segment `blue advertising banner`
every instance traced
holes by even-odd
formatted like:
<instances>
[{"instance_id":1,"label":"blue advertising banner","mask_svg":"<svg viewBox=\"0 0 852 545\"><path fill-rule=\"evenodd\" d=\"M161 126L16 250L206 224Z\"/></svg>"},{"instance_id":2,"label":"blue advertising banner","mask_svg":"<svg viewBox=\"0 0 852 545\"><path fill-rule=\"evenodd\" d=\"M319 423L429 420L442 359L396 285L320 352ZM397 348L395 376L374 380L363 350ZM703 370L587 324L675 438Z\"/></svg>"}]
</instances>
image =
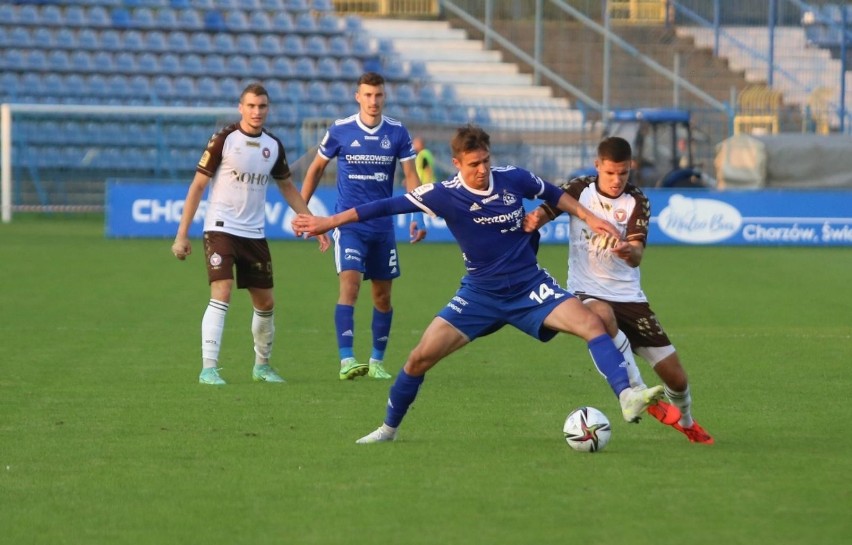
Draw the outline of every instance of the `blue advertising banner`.
<instances>
[{"instance_id":1,"label":"blue advertising banner","mask_svg":"<svg viewBox=\"0 0 852 545\"><path fill-rule=\"evenodd\" d=\"M731 245L852 246L852 191L769 190L737 191L646 189L652 208L649 244ZM106 236L116 238L173 238L179 223L187 188L184 184L142 182L112 180L107 182L106 201ZM289 223L294 215L278 191L270 188L266 208L266 234L269 239L295 239ZM329 215L334 209L336 190L331 187L319 187L310 204L312 212L318 215ZM566 243L568 236L567 215L562 215L542 229L542 243ZM443 220L426 216L425 220L429 242L448 242L453 240ZM200 238L207 203L203 200L189 234ZM396 222L398 240L407 240L410 217L398 216ZM537 202L527 202L528 208L536 206Z\"/></svg>"}]
</instances>

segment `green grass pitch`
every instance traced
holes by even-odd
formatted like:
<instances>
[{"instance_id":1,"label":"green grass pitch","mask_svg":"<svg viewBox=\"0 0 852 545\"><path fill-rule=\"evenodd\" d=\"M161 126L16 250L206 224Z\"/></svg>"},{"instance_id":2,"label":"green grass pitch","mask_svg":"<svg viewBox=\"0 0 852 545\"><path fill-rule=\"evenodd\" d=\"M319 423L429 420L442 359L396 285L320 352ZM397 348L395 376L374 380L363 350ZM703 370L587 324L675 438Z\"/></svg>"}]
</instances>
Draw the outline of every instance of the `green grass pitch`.
<instances>
[{"instance_id":1,"label":"green grass pitch","mask_svg":"<svg viewBox=\"0 0 852 545\"><path fill-rule=\"evenodd\" d=\"M250 303L244 291L235 294L227 320L220 363L228 387L199 386L200 322L208 294L199 242L187 263L172 258L169 240L105 240L102 218L21 217L0 228L0 540L9 544L635 544L843 544L852 537L852 401L852 340L851 249L650 246L643 267L644 286L691 374L695 416L716 438L715 446L693 445L673 430L647 418L637 426L622 422L615 398L595 370L581 341L565 336L543 345L510 328L478 341L445 360L430 373L394 444L359 446L353 442L381 423L389 383L367 379L339 382L332 316L338 290L331 254L320 255L313 241L273 242L277 330L273 364L289 381L284 386L251 383ZM403 276L394 286L395 319L386 365L395 374L435 312L452 296L463 270L457 247L447 244L400 245ZM567 412L583 404L601 408L613 422L613 438L604 453L583 454L570 451L560 433ZM356 350L361 359L369 355L369 285L365 284L357 310ZM543 246L540 259L556 278L564 282L566 247ZM648 383L659 382L645 363L639 362Z\"/></svg>"}]
</instances>

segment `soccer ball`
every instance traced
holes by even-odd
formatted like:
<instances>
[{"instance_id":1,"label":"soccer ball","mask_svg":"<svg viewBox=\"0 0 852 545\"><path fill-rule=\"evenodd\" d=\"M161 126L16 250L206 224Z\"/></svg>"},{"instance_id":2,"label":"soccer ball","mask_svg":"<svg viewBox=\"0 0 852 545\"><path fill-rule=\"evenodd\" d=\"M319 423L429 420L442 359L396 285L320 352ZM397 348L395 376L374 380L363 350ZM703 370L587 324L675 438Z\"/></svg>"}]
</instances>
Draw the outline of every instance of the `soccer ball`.
<instances>
[{"instance_id":1,"label":"soccer ball","mask_svg":"<svg viewBox=\"0 0 852 545\"><path fill-rule=\"evenodd\" d=\"M598 452L605 448L611 437L611 428L609 420L604 413L594 407L580 407L571 412L566 418L563 428L565 440L572 449L582 452Z\"/></svg>"}]
</instances>

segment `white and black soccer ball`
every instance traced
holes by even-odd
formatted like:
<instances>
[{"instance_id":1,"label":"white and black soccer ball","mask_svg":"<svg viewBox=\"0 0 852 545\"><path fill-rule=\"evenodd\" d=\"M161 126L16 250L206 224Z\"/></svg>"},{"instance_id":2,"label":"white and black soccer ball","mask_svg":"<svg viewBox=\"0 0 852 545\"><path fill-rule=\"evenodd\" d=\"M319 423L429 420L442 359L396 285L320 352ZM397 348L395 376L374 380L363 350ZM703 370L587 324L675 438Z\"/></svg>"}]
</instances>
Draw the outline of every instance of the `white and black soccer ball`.
<instances>
[{"instance_id":1,"label":"white and black soccer ball","mask_svg":"<svg viewBox=\"0 0 852 545\"><path fill-rule=\"evenodd\" d=\"M593 407L580 407L571 412L566 418L563 428L565 440L572 449L582 452L598 452L605 448L611 437L611 425L605 414Z\"/></svg>"}]
</instances>

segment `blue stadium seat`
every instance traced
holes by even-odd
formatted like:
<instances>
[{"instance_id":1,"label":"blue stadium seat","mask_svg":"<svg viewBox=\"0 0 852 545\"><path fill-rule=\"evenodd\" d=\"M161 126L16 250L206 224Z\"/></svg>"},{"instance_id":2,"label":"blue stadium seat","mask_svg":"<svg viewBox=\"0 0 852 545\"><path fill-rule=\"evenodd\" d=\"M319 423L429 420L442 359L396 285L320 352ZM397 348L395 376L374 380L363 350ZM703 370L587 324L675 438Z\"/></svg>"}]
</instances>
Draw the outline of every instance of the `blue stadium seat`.
<instances>
[{"instance_id":1,"label":"blue stadium seat","mask_svg":"<svg viewBox=\"0 0 852 545\"><path fill-rule=\"evenodd\" d=\"M439 101L439 95L437 91L432 84L427 84L421 86L418 93L420 103L424 105L430 106L437 105Z\"/></svg>"},{"instance_id":2,"label":"blue stadium seat","mask_svg":"<svg viewBox=\"0 0 852 545\"><path fill-rule=\"evenodd\" d=\"M275 103L282 102L286 99L286 91L283 85L280 81L276 79L272 79L272 80L265 82L264 85L269 95L270 101Z\"/></svg>"},{"instance_id":3,"label":"blue stadium seat","mask_svg":"<svg viewBox=\"0 0 852 545\"><path fill-rule=\"evenodd\" d=\"M219 80L218 87L219 88L218 95L229 101L236 101L243 89L238 82L236 78L232 77L226 77Z\"/></svg>"},{"instance_id":4,"label":"blue stadium seat","mask_svg":"<svg viewBox=\"0 0 852 545\"><path fill-rule=\"evenodd\" d=\"M167 43L169 50L175 53L187 53L191 51L187 34L181 31L175 31L167 34Z\"/></svg>"},{"instance_id":5,"label":"blue stadium seat","mask_svg":"<svg viewBox=\"0 0 852 545\"><path fill-rule=\"evenodd\" d=\"M394 103L398 103L404 106L412 106L418 104L418 98L414 89L410 84L404 82L394 86L390 99Z\"/></svg>"},{"instance_id":6,"label":"blue stadium seat","mask_svg":"<svg viewBox=\"0 0 852 545\"><path fill-rule=\"evenodd\" d=\"M173 96L174 89L173 87L172 80L167 76L161 75L154 78L151 86L152 92L158 101L162 101Z\"/></svg>"},{"instance_id":7,"label":"blue stadium seat","mask_svg":"<svg viewBox=\"0 0 852 545\"><path fill-rule=\"evenodd\" d=\"M294 34L287 34L284 39L283 46L283 50L284 54L288 55L292 58L303 56L305 53L305 48L303 40L298 36Z\"/></svg>"},{"instance_id":8,"label":"blue stadium seat","mask_svg":"<svg viewBox=\"0 0 852 545\"><path fill-rule=\"evenodd\" d=\"M70 57L68 51L56 49L49 52L47 58L47 64L50 70L57 72L61 72L67 70L70 65Z\"/></svg>"},{"instance_id":9,"label":"blue stadium seat","mask_svg":"<svg viewBox=\"0 0 852 545\"><path fill-rule=\"evenodd\" d=\"M158 52L164 52L168 51L168 46L164 34L158 31L150 31L145 34L145 43L147 51Z\"/></svg>"},{"instance_id":10,"label":"blue stadium seat","mask_svg":"<svg viewBox=\"0 0 852 545\"><path fill-rule=\"evenodd\" d=\"M77 36L77 43L79 48L87 50L97 50L101 48L100 41L95 31L91 29L81 29ZM113 30L113 34L118 35Z\"/></svg>"},{"instance_id":11,"label":"blue stadium seat","mask_svg":"<svg viewBox=\"0 0 852 545\"><path fill-rule=\"evenodd\" d=\"M286 56L280 55L275 57L274 57L271 68L273 77L285 79L296 77L296 73L294 63Z\"/></svg>"},{"instance_id":12,"label":"blue stadium seat","mask_svg":"<svg viewBox=\"0 0 852 545\"><path fill-rule=\"evenodd\" d=\"M107 51L98 51L93 54L92 61L93 70L105 73L113 72L115 69L115 62L113 54Z\"/></svg>"},{"instance_id":13,"label":"blue stadium seat","mask_svg":"<svg viewBox=\"0 0 852 545\"><path fill-rule=\"evenodd\" d=\"M43 92L48 95L64 95L66 92L63 85L64 81L62 77L57 73L47 73L42 80Z\"/></svg>"},{"instance_id":14,"label":"blue stadium seat","mask_svg":"<svg viewBox=\"0 0 852 545\"><path fill-rule=\"evenodd\" d=\"M181 59L181 63L184 73L194 76L200 76L206 74L204 63L200 55L193 53L182 55Z\"/></svg>"},{"instance_id":15,"label":"blue stadium seat","mask_svg":"<svg viewBox=\"0 0 852 545\"><path fill-rule=\"evenodd\" d=\"M89 8L87 17L89 25L96 28L107 28L112 26L112 21L110 16L105 7L101 6L93 6Z\"/></svg>"},{"instance_id":16,"label":"blue stadium seat","mask_svg":"<svg viewBox=\"0 0 852 545\"><path fill-rule=\"evenodd\" d=\"M65 21L61 9L56 5L47 5L42 8L39 15L39 25L58 27L65 25ZM68 26L82 26L76 23L69 22Z\"/></svg>"},{"instance_id":17,"label":"blue stadium seat","mask_svg":"<svg viewBox=\"0 0 852 545\"><path fill-rule=\"evenodd\" d=\"M306 102L306 91L304 83L300 80L289 80L286 84L286 96L288 101L297 105Z\"/></svg>"},{"instance_id":18,"label":"blue stadium seat","mask_svg":"<svg viewBox=\"0 0 852 545\"><path fill-rule=\"evenodd\" d=\"M282 52L280 40L276 34L263 34L259 40L258 47L263 55L272 56L279 56Z\"/></svg>"},{"instance_id":19,"label":"blue stadium seat","mask_svg":"<svg viewBox=\"0 0 852 545\"><path fill-rule=\"evenodd\" d=\"M351 90L347 84L339 80L331 82L328 87L330 100L339 104L349 105L354 102L354 91Z\"/></svg>"},{"instance_id":20,"label":"blue stadium seat","mask_svg":"<svg viewBox=\"0 0 852 545\"><path fill-rule=\"evenodd\" d=\"M151 87L149 78L147 76L140 74L136 74L131 77L130 82L130 87L134 97L149 100L151 97Z\"/></svg>"},{"instance_id":21,"label":"blue stadium seat","mask_svg":"<svg viewBox=\"0 0 852 545\"><path fill-rule=\"evenodd\" d=\"M101 97L105 96L107 92L107 81L105 76L101 74L91 74L86 78L88 93L90 96Z\"/></svg>"},{"instance_id":22,"label":"blue stadium seat","mask_svg":"<svg viewBox=\"0 0 852 545\"><path fill-rule=\"evenodd\" d=\"M248 11L253 10L259 9L261 7L258 0L237 0L236 7L240 9Z\"/></svg>"},{"instance_id":23,"label":"blue stadium seat","mask_svg":"<svg viewBox=\"0 0 852 545\"><path fill-rule=\"evenodd\" d=\"M155 23L158 28L165 30L177 30L180 26L177 16L177 12L170 8L161 8L157 10L155 18Z\"/></svg>"},{"instance_id":24,"label":"blue stadium seat","mask_svg":"<svg viewBox=\"0 0 852 545\"><path fill-rule=\"evenodd\" d=\"M285 0L285 5L287 10L291 12L298 13L306 12L311 8L307 0Z\"/></svg>"},{"instance_id":25,"label":"blue stadium seat","mask_svg":"<svg viewBox=\"0 0 852 545\"><path fill-rule=\"evenodd\" d=\"M234 37L231 33L220 33L215 35L213 42L213 51L223 54L229 54L233 53L236 47Z\"/></svg>"},{"instance_id":26,"label":"blue stadium seat","mask_svg":"<svg viewBox=\"0 0 852 545\"><path fill-rule=\"evenodd\" d=\"M352 81L356 81L364 71L361 61L353 57L346 57L340 61L339 65L341 78Z\"/></svg>"},{"instance_id":27,"label":"blue stadium seat","mask_svg":"<svg viewBox=\"0 0 852 545\"><path fill-rule=\"evenodd\" d=\"M71 29L65 28L60 28L53 32L52 31L53 39L53 45L58 48L67 49L76 49L78 46L78 42L76 34Z\"/></svg>"},{"instance_id":28,"label":"blue stadium seat","mask_svg":"<svg viewBox=\"0 0 852 545\"><path fill-rule=\"evenodd\" d=\"M137 72L138 68L136 64L136 59L134 54L127 51L115 54L115 70L124 74L132 74Z\"/></svg>"},{"instance_id":29,"label":"blue stadium seat","mask_svg":"<svg viewBox=\"0 0 852 545\"><path fill-rule=\"evenodd\" d=\"M114 97L128 98L133 95L132 91L126 76L118 73L108 77L107 84L108 94Z\"/></svg>"},{"instance_id":30,"label":"blue stadium seat","mask_svg":"<svg viewBox=\"0 0 852 545\"><path fill-rule=\"evenodd\" d=\"M37 47L50 50L55 48L54 29L43 27L33 28L30 36L34 47ZM5 28L0 25L0 36L5 35ZM8 45L4 46L2 43L2 38L0 38L0 47L8 47Z\"/></svg>"},{"instance_id":31,"label":"blue stadium seat","mask_svg":"<svg viewBox=\"0 0 852 545\"><path fill-rule=\"evenodd\" d=\"M224 76L228 74L228 71L225 63L225 59L223 55L215 53L212 53L207 55L204 59L205 72L213 76Z\"/></svg>"},{"instance_id":32,"label":"blue stadium seat","mask_svg":"<svg viewBox=\"0 0 852 545\"><path fill-rule=\"evenodd\" d=\"M207 53L213 51L214 48L212 40L207 32L194 32L189 36L190 48L197 53Z\"/></svg>"},{"instance_id":33,"label":"blue stadium seat","mask_svg":"<svg viewBox=\"0 0 852 545\"><path fill-rule=\"evenodd\" d=\"M291 14L286 11L278 11L273 14L272 21L272 26L276 31L285 35L295 31L295 23Z\"/></svg>"},{"instance_id":34,"label":"blue stadium seat","mask_svg":"<svg viewBox=\"0 0 852 545\"><path fill-rule=\"evenodd\" d=\"M319 35L310 35L305 41L305 54L316 57L322 57L328 55L328 47L324 38Z\"/></svg>"},{"instance_id":35,"label":"blue stadium seat","mask_svg":"<svg viewBox=\"0 0 852 545\"><path fill-rule=\"evenodd\" d=\"M133 10L131 20L131 26L145 30L158 28L158 22L155 18L153 11L149 8L145 7L141 7Z\"/></svg>"},{"instance_id":36,"label":"blue stadium seat","mask_svg":"<svg viewBox=\"0 0 852 545\"><path fill-rule=\"evenodd\" d=\"M0 51L0 53L4 53L2 62L0 62L0 66L6 71L23 71L26 67L26 58L23 50L17 49L6 49L5 52Z\"/></svg>"},{"instance_id":37,"label":"blue stadium seat","mask_svg":"<svg viewBox=\"0 0 852 545\"><path fill-rule=\"evenodd\" d=\"M188 0L170 0L169 5L174 9L189 9L193 4Z\"/></svg>"},{"instance_id":38,"label":"blue stadium seat","mask_svg":"<svg viewBox=\"0 0 852 545\"><path fill-rule=\"evenodd\" d=\"M16 47L26 49L33 47L33 43L29 27L16 27L11 30L10 41Z\"/></svg>"},{"instance_id":39,"label":"blue stadium seat","mask_svg":"<svg viewBox=\"0 0 852 545\"><path fill-rule=\"evenodd\" d=\"M190 4L194 9L199 10L211 10L216 9L217 5L215 0L190 0Z\"/></svg>"},{"instance_id":40,"label":"blue stadium seat","mask_svg":"<svg viewBox=\"0 0 852 545\"><path fill-rule=\"evenodd\" d=\"M137 70L142 74L152 75L160 72L159 60L156 54L148 51L137 56Z\"/></svg>"},{"instance_id":41,"label":"blue stadium seat","mask_svg":"<svg viewBox=\"0 0 852 545\"><path fill-rule=\"evenodd\" d=\"M335 10L332 0L311 0L311 7L314 11L318 12L329 13L333 13Z\"/></svg>"},{"instance_id":42,"label":"blue stadium seat","mask_svg":"<svg viewBox=\"0 0 852 545\"><path fill-rule=\"evenodd\" d=\"M318 75L316 65L313 59L304 56L298 58L296 61L295 68L299 78L308 80L316 78Z\"/></svg>"},{"instance_id":43,"label":"blue stadium seat","mask_svg":"<svg viewBox=\"0 0 852 545\"><path fill-rule=\"evenodd\" d=\"M349 15L345 17L345 26L346 32L352 35L360 34L363 30L362 20L359 16L355 15Z\"/></svg>"},{"instance_id":44,"label":"blue stadium seat","mask_svg":"<svg viewBox=\"0 0 852 545\"><path fill-rule=\"evenodd\" d=\"M317 67L318 77L325 80L336 80L341 78L341 72L337 60L328 56L326 56L319 59L317 63Z\"/></svg>"},{"instance_id":45,"label":"blue stadium seat","mask_svg":"<svg viewBox=\"0 0 852 545\"><path fill-rule=\"evenodd\" d=\"M362 58L376 56L378 53L378 48L368 36L362 34L358 34L352 40L351 47L353 55Z\"/></svg>"},{"instance_id":46,"label":"blue stadium seat","mask_svg":"<svg viewBox=\"0 0 852 545\"><path fill-rule=\"evenodd\" d=\"M33 5L23 5L17 12L17 18L16 23L22 25L38 26L41 23L38 8Z\"/></svg>"},{"instance_id":47,"label":"blue stadium seat","mask_svg":"<svg viewBox=\"0 0 852 545\"><path fill-rule=\"evenodd\" d=\"M132 27L132 18L130 12L126 9L122 7L112 9L111 14L112 24L114 28L121 29L127 29Z\"/></svg>"},{"instance_id":48,"label":"blue stadium seat","mask_svg":"<svg viewBox=\"0 0 852 545\"><path fill-rule=\"evenodd\" d=\"M352 55L352 51L348 39L343 36L332 36L328 42L328 53L338 58L343 58Z\"/></svg>"},{"instance_id":49,"label":"blue stadium seat","mask_svg":"<svg viewBox=\"0 0 852 545\"><path fill-rule=\"evenodd\" d=\"M218 87L217 80L211 76L206 75L196 79L196 85L199 95L207 96L215 101L218 97Z\"/></svg>"},{"instance_id":50,"label":"blue stadium seat","mask_svg":"<svg viewBox=\"0 0 852 545\"><path fill-rule=\"evenodd\" d=\"M123 33L123 48L119 41L119 49L135 52L139 52L147 50L147 48L142 35L138 30L128 30Z\"/></svg>"},{"instance_id":51,"label":"blue stadium seat","mask_svg":"<svg viewBox=\"0 0 852 545\"><path fill-rule=\"evenodd\" d=\"M183 73L182 65L180 59L176 54L171 53L167 53L160 56L160 69L163 74L176 75Z\"/></svg>"},{"instance_id":52,"label":"blue stadium seat","mask_svg":"<svg viewBox=\"0 0 852 545\"><path fill-rule=\"evenodd\" d=\"M255 55L250 57L248 69L250 77L263 80L269 77L273 74L269 60L263 56Z\"/></svg>"},{"instance_id":53,"label":"blue stadium seat","mask_svg":"<svg viewBox=\"0 0 852 545\"><path fill-rule=\"evenodd\" d=\"M45 52L38 50L34 50L30 49L26 56L26 67L28 70L39 71L46 71L48 68L47 58Z\"/></svg>"},{"instance_id":54,"label":"blue stadium seat","mask_svg":"<svg viewBox=\"0 0 852 545\"><path fill-rule=\"evenodd\" d=\"M178 28L187 31L192 31L199 30L204 28L204 22L199 12L193 9L180 9L177 13Z\"/></svg>"},{"instance_id":55,"label":"blue stadium seat","mask_svg":"<svg viewBox=\"0 0 852 545\"><path fill-rule=\"evenodd\" d=\"M224 32L229 30L221 13L217 11L209 11L205 13L204 20L204 28L209 31L214 32Z\"/></svg>"},{"instance_id":56,"label":"blue stadium seat","mask_svg":"<svg viewBox=\"0 0 852 545\"><path fill-rule=\"evenodd\" d=\"M87 73L92 71L93 64L91 54L87 51L77 50L72 52L71 57L71 68L74 72L81 73Z\"/></svg>"},{"instance_id":57,"label":"blue stadium seat","mask_svg":"<svg viewBox=\"0 0 852 545\"><path fill-rule=\"evenodd\" d=\"M329 92L324 83L320 81L311 81L308 85L306 91L306 97L309 102L320 104L330 103Z\"/></svg>"},{"instance_id":58,"label":"blue stadium seat","mask_svg":"<svg viewBox=\"0 0 852 545\"><path fill-rule=\"evenodd\" d=\"M244 32L250 30L249 26L248 19L244 12L239 10L230 10L225 15L225 21L227 29L232 32Z\"/></svg>"},{"instance_id":59,"label":"blue stadium seat","mask_svg":"<svg viewBox=\"0 0 852 545\"><path fill-rule=\"evenodd\" d=\"M124 45L122 38L118 31L110 29L111 30L106 30L101 33L98 47L92 49L99 49L116 52L125 50L129 46Z\"/></svg>"},{"instance_id":60,"label":"blue stadium seat","mask_svg":"<svg viewBox=\"0 0 852 545\"><path fill-rule=\"evenodd\" d=\"M250 76L248 61L246 57L242 55L231 55L226 57L225 64L227 71L236 77L246 77Z\"/></svg>"},{"instance_id":61,"label":"blue stadium seat","mask_svg":"<svg viewBox=\"0 0 852 545\"><path fill-rule=\"evenodd\" d=\"M313 16L308 10L297 15L295 19L295 31L304 34L314 34L320 31Z\"/></svg>"},{"instance_id":62,"label":"blue stadium seat","mask_svg":"<svg viewBox=\"0 0 852 545\"><path fill-rule=\"evenodd\" d=\"M260 0L260 7L265 10L270 11L276 12L285 10L285 5L284 0Z\"/></svg>"},{"instance_id":63,"label":"blue stadium seat","mask_svg":"<svg viewBox=\"0 0 852 545\"><path fill-rule=\"evenodd\" d=\"M197 96L198 92L195 86L194 80L188 76L180 76L173 81L174 89L174 93L178 96L189 99Z\"/></svg>"},{"instance_id":64,"label":"blue stadium seat","mask_svg":"<svg viewBox=\"0 0 852 545\"><path fill-rule=\"evenodd\" d=\"M259 50L254 34L239 34L236 39L235 43L236 49L235 51L242 55L252 56L257 54Z\"/></svg>"},{"instance_id":65,"label":"blue stadium seat","mask_svg":"<svg viewBox=\"0 0 852 545\"><path fill-rule=\"evenodd\" d=\"M84 78L81 74L68 74L65 78L63 85L66 94L75 97L79 97L86 96L87 92L86 82Z\"/></svg>"},{"instance_id":66,"label":"blue stadium seat","mask_svg":"<svg viewBox=\"0 0 852 545\"><path fill-rule=\"evenodd\" d=\"M318 31L324 34L333 35L342 34L345 28L343 20L333 15L322 15L317 20L317 27Z\"/></svg>"},{"instance_id":67,"label":"blue stadium seat","mask_svg":"<svg viewBox=\"0 0 852 545\"><path fill-rule=\"evenodd\" d=\"M10 3L4 3L0 5L0 19L5 25L12 26L18 24L18 16L16 8Z\"/></svg>"},{"instance_id":68,"label":"blue stadium seat","mask_svg":"<svg viewBox=\"0 0 852 545\"><path fill-rule=\"evenodd\" d=\"M249 17L248 25L251 30L255 32L267 32L276 31L277 29L273 28L271 19L265 11L252 11Z\"/></svg>"}]
</instances>

